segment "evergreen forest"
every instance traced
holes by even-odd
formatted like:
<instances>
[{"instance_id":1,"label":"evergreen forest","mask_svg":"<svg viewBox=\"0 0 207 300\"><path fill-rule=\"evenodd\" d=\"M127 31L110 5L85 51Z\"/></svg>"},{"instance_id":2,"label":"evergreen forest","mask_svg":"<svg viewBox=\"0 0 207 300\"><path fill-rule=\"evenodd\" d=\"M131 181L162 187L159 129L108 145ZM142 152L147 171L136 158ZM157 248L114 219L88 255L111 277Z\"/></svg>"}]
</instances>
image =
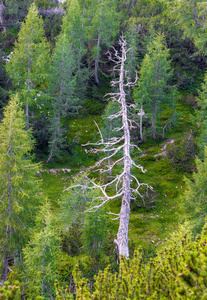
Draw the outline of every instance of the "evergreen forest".
<instances>
[{"instance_id":1,"label":"evergreen forest","mask_svg":"<svg viewBox=\"0 0 207 300\"><path fill-rule=\"evenodd\" d=\"M56 300L77 299L83 300L134 299L168 300L207 299L207 9L206 2L201 0L0 0L0 299Z\"/></svg>"}]
</instances>

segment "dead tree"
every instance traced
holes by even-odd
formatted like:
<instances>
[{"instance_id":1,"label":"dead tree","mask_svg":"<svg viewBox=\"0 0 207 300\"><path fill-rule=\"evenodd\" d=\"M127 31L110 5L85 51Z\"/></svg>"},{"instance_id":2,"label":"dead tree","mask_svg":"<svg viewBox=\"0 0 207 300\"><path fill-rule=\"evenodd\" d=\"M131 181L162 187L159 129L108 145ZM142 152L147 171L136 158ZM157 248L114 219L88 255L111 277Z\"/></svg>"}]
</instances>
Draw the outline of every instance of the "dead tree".
<instances>
[{"instance_id":1,"label":"dead tree","mask_svg":"<svg viewBox=\"0 0 207 300\"><path fill-rule=\"evenodd\" d=\"M113 130L124 132L121 137L114 137L110 138L105 142L99 128L99 132L101 136L100 142L96 143L89 143L86 145L95 146L96 148L92 151L96 153L103 152L107 155L97 162L96 166L101 173L107 172L111 172L114 167L119 163L123 163L123 168L121 174L115 176L115 178L108 183L101 185L94 182L88 178L90 185L86 188L93 189L100 189L102 195L99 199L99 203L87 211L94 211L98 209L108 201L118 198L122 199L120 212L115 219L119 219L119 227L117 236L114 242L115 242L118 252L118 256L122 255L125 257L129 257L128 241L128 231L130 211L130 205L131 199L135 198L138 194L142 198L141 194L139 192L140 186L144 185L148 188L147 184L140 183L138 179L132 174L131 170L133 166L138 167L143 173L144 171L142 166L136 164L132 159L130 153L130 148L137 146L130 144L130 128L133 127L133 120L129 118L129 110L134 107L133 104L127 104L126 97L125 88L133 85L135 83L126 82L125 75L125 62L127 58L127 53L130 49L127 50L125 40L122 36L119 42L121 49L121 57L117 50L113 48L113 52L108 52L110 60L114 62L116 65L114 69L119 75L119 79L116 81L112 81L112 86L119 91L117 92L108 94L109 100L118 102L120 107L118 113L109 116L108 118L112 120L121 117L122 123L121 127ZM109 195L109 190L111 186L115 191L114 195ZM121 151L123 154L121 158L116 159L116 154ZM107 160L112 159L112 163L108 165ZM131 184L134 180L133 189ZM101 167L105 162L105 167ZM98 145L102 148L97 149ZM70 187L65 190L71 189Z\"/></svg>"}]
</instances>

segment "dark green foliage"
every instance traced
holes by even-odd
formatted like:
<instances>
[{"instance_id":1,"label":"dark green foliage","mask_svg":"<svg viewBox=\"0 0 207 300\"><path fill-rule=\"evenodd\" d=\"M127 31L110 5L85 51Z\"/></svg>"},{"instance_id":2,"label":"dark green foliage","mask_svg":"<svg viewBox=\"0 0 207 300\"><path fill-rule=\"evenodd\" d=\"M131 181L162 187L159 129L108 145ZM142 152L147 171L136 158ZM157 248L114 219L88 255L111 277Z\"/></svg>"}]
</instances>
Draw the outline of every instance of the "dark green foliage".
<instances>
[{"instance_id":1,"label":"dark green foliage","mask_svg":"<svg viewBox=\"0 0 207 300\"><path fill-rule=\"evenodd\" d=\"M173 144L171 144L167 150L167 156L171 159L172 165L177 169L175 170L180 171L190 173L192 172L194 165L194 161L195 157L198 153L198 148L192 135L192 132L186 132L184 138L182 138L182 143L180 139L176 140Z\"/></svg>"},{"instance_id":2,"label":"dark green foliage","mask_svg":"<svg viewBox=\"0 0 207 300\"><path fill-rule=\"evenodd\" d=\"M204 81L202 85L201 84L201 89L199 92L199 94L196 100L198 101L198 109L196 112L196 117L198 121L200 133L200 138L199 136L200 142L200 146L202 149L204 145L207 145L207 116L206 112L207 108L207 74L205 74Z\"/></svg>"},{"instance_id":3,"label":"dark green foliage","mask_svg":"<svg viewBox=\"0 0 207 300\"><path fill-rule=\"evenodd\" d=\"M7 87L8 89L7 81L8 79L6 75L5 66L5 62L3 61L3 57L4 55L2 51L0 51L0 121L2 118L2 112L3 108L6 104L8 100L8 94Z\"/></svg>"},{"instance_id":4,"label":"dark green foliage","mask_svg":"<svg viewBox=\"0 0 207 300\"><path fill-rule=\"evenodd\" d=\"M78 265L82 272L89 280L93 280L93 276L97 273L99 269L103 269L109 263L114 264L116 259L115 256L113 242L114 237L112 223L107 214L105 208L101 208L95 212L86 211L97 202L101 192L90 188L91 185L83 173L82 175L75 179L69 188L67 188L62 199L60 219L62 230L62 248L64 252L70 255L70 262L72 260ZM72 274L72 267L68 271L68 279ZM77 185L82 184L82 188Z\"/></svg>"},{"instance_id":5,"label":"dark green foliage","mask_svg":"<svg viewBox=\"0 0 207 300\"><path fill-rule=\"evenodd\" d=\"M18 0L16 1L12 0L8 0L10 1L6 1L6 8L5 13L6 27L8 31L12 30L17 29L19 30L21 22L23 22L28 12L28 10L30 6L33 1L29 0Z\"/></svg>"},{"instance_id":6,"label":"dark green foliage","mask_svg":"<svg viewBox=\"0 0 207 300\"><path fill-rule=\"evenodd\" d=\"M50 110L48 118L50 123L49 127L50 139L49 144L49 148L50 154L47 163L53 156L60 156L61 151L64 147L65 142L66 130L61 123L63 117L70 116L70 117L75 115L80 107L78 99L75 93L75 89L77 88L77 76L75 75L76 69L76 65L74 55L70 49L71 40L63 33L58 38L54 52L52 58L52 64L50 70L49 84L50 86L49 90L50 96Z\"/></svg>"}]
</instances>

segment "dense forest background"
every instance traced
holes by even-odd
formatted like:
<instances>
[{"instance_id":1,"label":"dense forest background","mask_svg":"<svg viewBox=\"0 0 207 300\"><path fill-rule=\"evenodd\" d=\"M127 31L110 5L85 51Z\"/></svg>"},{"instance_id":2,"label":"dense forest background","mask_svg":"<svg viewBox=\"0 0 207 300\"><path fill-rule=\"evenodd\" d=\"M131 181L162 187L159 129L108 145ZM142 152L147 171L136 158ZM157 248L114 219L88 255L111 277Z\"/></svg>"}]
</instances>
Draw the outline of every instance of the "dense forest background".
<instances>
[{"instance_id":1,"label":"dense forest background","mask_svg":"<svg viewBox=\"0 0 207 300\"><path fill-rule=\"evenodd\" d=\"M77 299L207 299L206 240L205 216L207 212L206 198L207 194L207 131L206 114L207 98L206 17L207 9L205 1L161 0L68 0L62 3L44 0L1 0L0 6L0 213L1 299L74 299L75 295ZM127 238L128 256L120 257L119 238L123 200L126 148L127 140L129 144L130 169L129 192L131 202L128 211L129 217ZM123 119L125 108L128 115L127 123Z\"/></svg>"}]
</instances>

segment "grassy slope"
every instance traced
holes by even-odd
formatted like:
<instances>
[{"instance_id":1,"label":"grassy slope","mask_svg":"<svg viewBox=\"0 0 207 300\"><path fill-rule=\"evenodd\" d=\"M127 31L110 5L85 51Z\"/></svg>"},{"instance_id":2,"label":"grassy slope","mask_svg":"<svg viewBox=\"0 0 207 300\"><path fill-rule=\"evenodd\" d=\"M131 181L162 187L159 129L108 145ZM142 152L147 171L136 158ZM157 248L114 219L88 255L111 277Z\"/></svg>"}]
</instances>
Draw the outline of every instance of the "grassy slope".
<instances>
[{"instance_id":1,"label":"grassy slope","mask_svg":"<svg viewBox=\"0 0 207 300\"><path fill-rule=\"evenodd\" d=\"M185 106L181 100L177 108L180 113L177 127L172 130L165 140L148 140L140 146L143 152L141 153L134 151L133 155L136 162L144 166L148 170L144 174L138 170L134 173L141 182L147 183L153 187L153 192L149 192L149 197L144 199L147 202L155 201L141 208L140 205L143 202L139 200L137 204L132 201L129 231L130 245L131 249L137 248L141 244L146 250L146 256L151 255L155 252L155 247L162 247L165 240L173 231L177 229L183 217L183 213L179 205L180 199L180 195L184 186L183 177L184 173L177 169L172 165L171 160L161 154L163 145L171 138L175 138L177 143L182 142L183 134L187 132L191 123L191 116L192 110L190 106ZM58 205L58 202L65 187L69 186L70 182L74 175L94 164L97 157L87 152L83 144L94 141L94 137L99 135L94 120L100 123L100 116L94 115L90 115L86 117L72 120L70 124L70 129L68 133L68 137L69 141L73 141L73 146L72 148L73 154L58 161L54 165L45 166L45 168L68 168L72 171L64 173L61 171L55 174L44 172L42 174L44 192L46 193L54 204L54 206ZM118 212L120 204L118 200L110 204L112 211ZM118 222L114 221L113 235L115 236L118 226Z\"/></svg>"}]
</instances>

